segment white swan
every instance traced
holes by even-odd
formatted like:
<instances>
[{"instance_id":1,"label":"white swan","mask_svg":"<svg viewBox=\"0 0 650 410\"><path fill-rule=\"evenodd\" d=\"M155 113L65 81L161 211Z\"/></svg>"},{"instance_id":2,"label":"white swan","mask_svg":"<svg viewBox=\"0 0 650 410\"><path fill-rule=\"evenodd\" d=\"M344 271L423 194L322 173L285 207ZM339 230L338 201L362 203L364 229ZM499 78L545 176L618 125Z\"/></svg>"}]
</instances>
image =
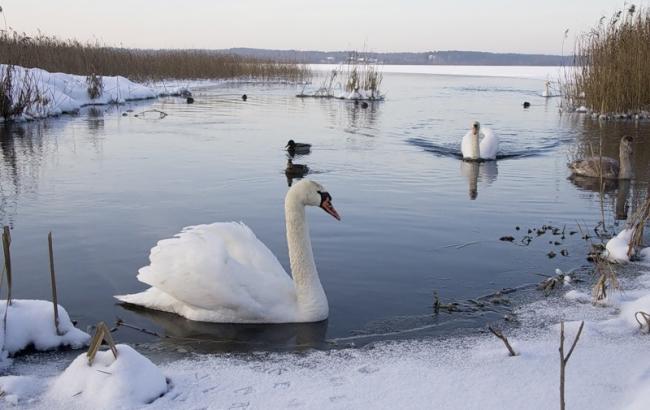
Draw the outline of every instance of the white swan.
<instances>
[{"instance_id":1,"label":"white swan","mask_svg":"<svg viewBox=\"0 0 650 410\"><path fill-rule=\"evenodd\" d=\"M466 133L461 142L461 150L464 160L495 160L498 148L498 139L489 128L481 128L479 122L475 121L472 126L472 129ZM482 134L482 137L479 144L479 138Z\"/></svg>"},{"instance_id":2,"label":"white swan","mask_svg":"<svg viewBox=\"0 0 650 410\"><path fill-rule=\"evenodd\" d=\"M152 287L140 293L115 297L120 301L149 308L178 314L190 320L225 323L269 323L314 322L326 319L329 311L327 298L322 287L314 261L305 210L305 206L318 206L338 220L339 216L332 204L330 194L318 183L308 180L302 180L289 189L285 199L285 216L290 263L293 279L287 274L271 251L242 223L217 223L187 227L172 238L160 241L150 252L150 265L139 269L138 279Z\"/></svg>"},{"instance_id":3,"label":"white swan","mask_svg":"<svg viewBox=\"0 0 650 410\"><path fill-rule=\"evenodd\" d=\"M553 96L550 90L550 82L551 81L547 80L545 82L545 89L542 93L542 97L544 97L548 98L553 97Z\"/></svg>"}]
</instances>

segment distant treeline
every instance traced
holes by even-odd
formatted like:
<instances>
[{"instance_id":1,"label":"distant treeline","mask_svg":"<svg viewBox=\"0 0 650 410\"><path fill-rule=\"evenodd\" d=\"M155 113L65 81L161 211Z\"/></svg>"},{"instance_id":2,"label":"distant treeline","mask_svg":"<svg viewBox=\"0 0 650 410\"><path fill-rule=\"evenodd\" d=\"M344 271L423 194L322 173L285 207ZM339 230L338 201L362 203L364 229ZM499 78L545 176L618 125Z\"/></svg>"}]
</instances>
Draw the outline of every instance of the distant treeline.
<instances>
[{"instance_id":1,"label":"distant treeline","mask_svg":"<svg viewBox=\"0 0 650 410\"><path fill-rule=\"evenodd\" d=\"M119 75L138 81L169 79L221 79L244 78L263 80L277 80L300 81L310 77L309 69L305 65L294 63L295 60L282 60L278 58L263 58L204 50L154 50L111 47L97 43L83 43L76 40L65 39L44 35L30 36L15 32L1 31L0 36L0 64L17 65L30 68L40 68L52 72L61 72L82 75L89 75L95 73L108 76Z\"/></svg>"},{"instance_id":2,"label":"distant treeline","mask_svg":"<svg viewBox=\"0 0 650 410\"><path fill-rule=\"evenodd\" d=\"M366 52L362 54L373 61L385 64L410 65L517 65L550 66L573 65L573 56L566 56L535 54L497 53L466 51L433 51L419 53L405 52L383 53ZM284 50L274 50L247 48L231 48L223 51L246 57L251 57L269 59L277 59L307 63L345 63L353 51L334 51L330 52L316 51Z\"/></svg>"}]
</instances>

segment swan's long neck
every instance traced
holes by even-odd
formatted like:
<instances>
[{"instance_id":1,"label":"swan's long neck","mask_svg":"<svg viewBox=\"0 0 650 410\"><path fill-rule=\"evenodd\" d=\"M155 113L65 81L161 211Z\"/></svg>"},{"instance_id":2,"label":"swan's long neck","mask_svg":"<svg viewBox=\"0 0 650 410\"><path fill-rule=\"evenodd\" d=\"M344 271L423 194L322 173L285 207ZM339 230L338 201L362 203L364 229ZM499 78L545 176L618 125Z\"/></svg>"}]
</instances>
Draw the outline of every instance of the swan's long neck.
<instances>
[{"instance_id":1,"label":"swan's long neck","mask_svg":"<svg viewBox=\"0 0 650 410\"><path fill-rule=\"evenodd\" d=\"M470 135L471 141L471 158L474 159L480 159L479 138L479 131L477 130L475 132L473 131L471 137Z\"/></svg>"},{"instance_id":2,"label":"swan's long neck","mask_svg":"<svg viewBox=\"0 0 650 410\"><path fill-rule=\"evenodd\" d=\"M285 214L288 246L291 270L295 286L299 311L302 321L315 321L324 320L328 315L328 303L316 269L312 250L308 224L305 217L305 206L290 192L285 201Z\"/></svg>"},{"instance_id":3,"label":"swan's long neck","mask_svg":"<svg viewBox=\"0 0 650 410\"><path fill-rule=\"evenodd\" d=\"M631 151L625 147L621 143L620 150L619 159L620 163L619 174L619 179L632 179L632 164Z\"/></svg>"}]
</instances>

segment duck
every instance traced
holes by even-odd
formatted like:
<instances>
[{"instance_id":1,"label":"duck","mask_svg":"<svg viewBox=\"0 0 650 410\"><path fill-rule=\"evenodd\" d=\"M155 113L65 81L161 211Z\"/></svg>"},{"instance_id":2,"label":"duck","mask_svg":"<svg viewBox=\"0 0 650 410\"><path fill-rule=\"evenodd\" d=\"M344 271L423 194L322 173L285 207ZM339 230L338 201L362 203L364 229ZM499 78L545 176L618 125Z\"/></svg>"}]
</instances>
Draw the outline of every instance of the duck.
<instances>
[{"instance_id":1,"label":"duck","mask_svg":"<svg viewBox=\"0 0 650 410\"><path fill-rule=\"evenodd\" d=\"M137 279L150 286L144 292L114 296L123 303L176 314L194 321L221 323L306 323L324 321L329 315L329 305L315 264L306 214L306 207L318 207L337 220L341 219L332 202L332 197L324 187L315 181L304 179L295 184L287 192L285 199L285 217L291 276L284 269L275 256L243 222L222 222L187 227L173 237L159 241L151 250L148 265L139 269Z\"/></svg>"},{"instance_id":2,"label":"duck","mask_svg":"<svg viewBox=\"0 0 650 410\"><path fill-rule=\"evenodd\" d=\"M476 120L472 125L472 129L466 133L461 142L461 149L463 160L473 161L496 160L496 156L498 148L498 139L489 128L481 128L480 123ZM482 137L479 143L479 139L482 134Z\"/></svg>"},{"instance_id":3,"label":"duck","mask_svg":"<svg viewBox=\"0 0 650 410\"><path fill-rule=\"evenodd\" d=\"M290 139L287 143L285 147L287 150L291 155L300 154L307 154L311 151L311 145L312 144L295 142L294 140Z\"/></svg>"},{"instance_id":4,"label":"duck","mask_svg":"<svg viewBox=\"0 0 650 410\"><path fill-rule=\"evenodd\" d=\"M606 179L632 179L632 158L633 150L632 146L633 140L630 136L625 136L620 140L619 151L619 160L609 157L602 157L594 156L574 161L568 164L573 175L598 178L602 177Z\"/></svg>"}]
</instances>

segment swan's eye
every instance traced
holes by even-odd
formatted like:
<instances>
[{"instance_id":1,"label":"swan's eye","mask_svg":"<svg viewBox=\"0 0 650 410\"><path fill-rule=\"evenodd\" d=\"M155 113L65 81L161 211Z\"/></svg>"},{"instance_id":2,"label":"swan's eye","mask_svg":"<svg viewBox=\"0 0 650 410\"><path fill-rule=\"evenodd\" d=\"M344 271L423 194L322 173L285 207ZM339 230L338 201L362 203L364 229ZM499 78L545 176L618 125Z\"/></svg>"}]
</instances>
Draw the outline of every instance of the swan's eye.
<instances>
[{"instance_id":1,"label":"swan's eye","mask_svg":"<svg viewBox=\"0 0 650 410\"><path fill-rule=\"evenodd\" d=\"M329 193L325 191L326 192L320 191L316 191L320 194L321 198L321 205L326 202L330 201L331 203L332 198L330 194Z\"/></svg>"}]
</instances>

